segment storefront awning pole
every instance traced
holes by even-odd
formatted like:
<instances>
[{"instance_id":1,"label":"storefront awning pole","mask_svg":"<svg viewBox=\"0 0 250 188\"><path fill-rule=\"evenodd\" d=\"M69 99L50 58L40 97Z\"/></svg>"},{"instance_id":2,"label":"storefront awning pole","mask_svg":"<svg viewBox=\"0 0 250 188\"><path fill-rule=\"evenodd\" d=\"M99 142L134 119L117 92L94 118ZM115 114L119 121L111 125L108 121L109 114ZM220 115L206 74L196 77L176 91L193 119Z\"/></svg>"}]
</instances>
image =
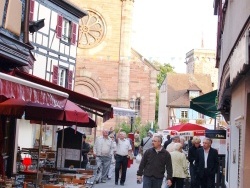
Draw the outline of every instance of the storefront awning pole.
<instances>
[{"instance_id":1,"label":"storefront awning pole","mask_svg":"<svg viewBox=\"0 0 250 188\"><path fill-rule=\"evenodd\" d=\"M38 155L37 167L37 171L36 186L40 185L39 184L39 170L40 156L42 145L42 131L43 121L41 121L40 127L39 140Z\"/></svg>"}]
</instances>

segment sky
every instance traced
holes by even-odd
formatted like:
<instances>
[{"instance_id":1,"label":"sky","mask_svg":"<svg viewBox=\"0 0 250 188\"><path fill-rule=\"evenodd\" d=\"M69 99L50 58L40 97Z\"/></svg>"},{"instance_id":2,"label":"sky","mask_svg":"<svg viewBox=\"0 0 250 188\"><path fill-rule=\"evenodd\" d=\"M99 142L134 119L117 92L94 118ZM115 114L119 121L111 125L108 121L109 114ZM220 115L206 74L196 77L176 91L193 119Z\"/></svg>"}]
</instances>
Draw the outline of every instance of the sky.
<instances>
[{"instance_id":1,"label":"sky","mask_svg":"<svg viewBox=\"0 0 250 188\"><path fill-rule=\"evenodd\" d=\"M193 49L201 48L202 38L203 38L204 49L216 49L217 21L217 17L213 13L213 0L135 0L134 5L133 20L132 43L132 47L149 60L156 60L162 63L169 63L175 67L175 71L183 74L186 70L185 58L186 53Z\"/></svg>"}]
</instances>

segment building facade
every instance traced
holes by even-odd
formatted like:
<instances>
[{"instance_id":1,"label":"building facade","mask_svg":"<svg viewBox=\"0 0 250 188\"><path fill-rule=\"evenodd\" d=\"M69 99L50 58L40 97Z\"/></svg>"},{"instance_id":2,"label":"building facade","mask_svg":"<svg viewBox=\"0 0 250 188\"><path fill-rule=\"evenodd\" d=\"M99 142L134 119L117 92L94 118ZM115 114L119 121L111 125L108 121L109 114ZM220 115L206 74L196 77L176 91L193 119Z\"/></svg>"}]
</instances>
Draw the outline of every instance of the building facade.
<instances>
[{"instance_id":1,"label":"building facade","mask_svg":"<svg viewBox=\"0 0 250 188\"><path fill-rule=\"evenodd\" d=\"M83 17L88 13L75 7L66 1L48 0L49 1L37 0L30 0L30 11L29 18L30 22L44 22L44 26L34 33L30 32L29 38L31 43L34 47L33 54L36 59L36 63L31 67L29 71L31 74L53 83L72 90L74 85L76 64L76 55L79 21Z\"/></svg>"},{"instance_id":2,"label":"building facade","mask_svg":"<svg viewBox=\"0 0 250 188\"><path fill-rule=\"evenodd\" d=\"M41 0L30 0L29 13L29 22L41 27L33 29L29 34L29 41L34 48L32 51L35 61L31 66L25 67L25 71L35 76L67 89L72 90L74 89L76 62L76 55L79 21L83 17L87 15L87 12L79 9L67 1L49 0L45 1ZM28 146L33 147L34 140L39 139L40 133L39 125L25 126L28 123L24 121L20 121L20 135L23 135L28 132L33 133L31 137L26 137L24 139L20 136L18 142L20 147ZM56 140L54 140L55 136L55 131L58 129L54 126L48 125L46 129L43 129L42 138L42 144L51 146L55 149Z\"/></svg>"},{"instance_id":3,"label":"building facade","mask_svg":"<svg viewBox=\"0 0 250 188\"><path fill-rule=\"evenodd\" d=\"M1 105L0 138L0 175L11 177L16 171L16 162L19 131L21 124L29 128L32 118L28 118L27 109L32 111L32 107L37 106L35 116L40 117L36 120L44 121L46 109L52 109L64 112L67 100L70 100L82 107L83 106L98 113L105 121L112 117L112 108L110 104L80 94L73 91L73 77L74 73L72 68L75 64L76 51L71 53L71 47L66 47L76 44L77 29L76 23L80 17L86 15L86 12L79 10L66 1L60 0L36 1L30 0L4 0L0 2L0 55L1 59L0 70L0 99ZM57 73L52 67L58 67L64 65L68 70L68 74L64 73L66 79L63 86L58 80L59 68ZM20 139L25 140L26 138L31 140L33 132L28 136L29 131L24 131L24 135ZM43 67L33 69L36 57L40 61L36 63L42 63ZM27 72L39 72L40 77L34 76ZM29 144L21 147L32 147L34 143L30 142ZM56 24L52 26L50 22L57 20ZM30 36L33 40L29 41L29 33L34 34ZM53 113L51 120L56 120ZM44 17L49 18L47 23L44 19ZM44 22L48 25L44 28ZM52 39L57 35L58 39ZM51 7L51 11L46 9ZM14 101L12 105L9 101ZM53 78L57 79L57 83ZM3 105L6 101L7 105ZM34 50L34 55L31 50ZM71 82L68 78L71 77ZM64 25L64 18L66 21Z\"/></svg>"},{"instance_id":4,"label":"building facade","mask_svg":"<svg viewBox=\"0 0 250 188\"><path fill-rule=\"evenodd\" d=\"M216 63L215 50L211 50L202 48L200 49L194 49L186 53L186 73L191 74L203 74L210 75L212 83L213 90L216 90L218 87L218 68L215 67Z\"/></svg>"},{"instance_id":5,"label":"building facade","mask_svg":"<svg viewBox=\"0 0 250 188\"><path fill-rule=\"evenodd\" d=\"M228 129L227 145L226 168L225 167L226 176L225 181L226 187L244 188L249 186L250 182L248 175L250 172L249 163L250 165L250 157L248 144L250 140L250 120L249 116L250 108L250 81L249 72L250 68L249 63L249 39L250 17L250 2L247 0L238 1L220 0L214 0L214 14L219 16L218 17L217 48L216 55L216 65L219 69L218 98L218 108L230 125Z\"/></svg>"},{"instance_id":6,"label":"building facade","mask_svg":"<svg viewBox=\"0 0 250 188\"><path fill-rule=\"evenodd\" d=\"M211 124L211 118L203 115L191 109L190 108L190 101L191 99L209 92L212 91L212 84L211 79L209 75L199 74L188 74L168 73L160 88L159 95L159 111L158 120L159 128L162 130L166 129L177 124L189 122L189 123L206 124Z\"/></svg>"},{"instance_id":7,"label":"building facade","mask_svg":"<svg viewBox=\"0 0 250 188\"><path fill-rule=\"evenodd\" d=\"M129 108L129 102L132 98L136 102L135 109L139 117L141 117L142 123L153 122L155 118L156 84L157 69L153 66L137 52L131 46L132 19L133 11L133 1L129 0L112 0L108 1L92 0L88 0L83 2L79 0L72 0L71 2L88 11L88 16L81 19L80 23L77 54L77 63L75 85L75 91L106 101L117 107ZM124 121L129 123L130 119L123 117L116 117L104 124L100 123L100 129L116 125Z\"/></svg>"}]
</instances>

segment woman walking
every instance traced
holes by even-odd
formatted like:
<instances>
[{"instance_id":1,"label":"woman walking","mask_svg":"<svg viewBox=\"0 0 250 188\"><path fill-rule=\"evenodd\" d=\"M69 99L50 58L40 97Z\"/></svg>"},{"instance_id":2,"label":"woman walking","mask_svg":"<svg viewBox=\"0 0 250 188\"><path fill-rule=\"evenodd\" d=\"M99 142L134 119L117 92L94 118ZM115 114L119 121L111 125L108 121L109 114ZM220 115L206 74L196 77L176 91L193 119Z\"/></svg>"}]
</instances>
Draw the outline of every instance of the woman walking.
<instances>
[{"instance_id":1,"label":"woman walking","mask_svg":"<svg viewBox=\"0 0 250 188\"><path fill-rule=\"evenodd\" d=\"M172 186L169 188L183 188L184 186L184 181L188 174L188 165L186 157L184 153L182 153L182 144L180 143L175 143L174 146L174 151L172 152L170 152L172 162L173 170L173 175Z\"/></svg>"},{"instance_id":2,"label":"woman walking","mask_svg":"<svg viewBox=\"0 0 250 188\"><path fill-rule=\"evenodd\" d=\"M195 136L194 136L192 140L192 146L189 148L188 153L188 160L190 164L189 169L190 169L191 185L192 188L198 188L199 186L199 178L197 178L196 170L195 165L195 159L197 154L195 153L197 153L197 149L201 148L200 142L201 144L201 139L199 137Z\"/></svg>"}]
</instances>

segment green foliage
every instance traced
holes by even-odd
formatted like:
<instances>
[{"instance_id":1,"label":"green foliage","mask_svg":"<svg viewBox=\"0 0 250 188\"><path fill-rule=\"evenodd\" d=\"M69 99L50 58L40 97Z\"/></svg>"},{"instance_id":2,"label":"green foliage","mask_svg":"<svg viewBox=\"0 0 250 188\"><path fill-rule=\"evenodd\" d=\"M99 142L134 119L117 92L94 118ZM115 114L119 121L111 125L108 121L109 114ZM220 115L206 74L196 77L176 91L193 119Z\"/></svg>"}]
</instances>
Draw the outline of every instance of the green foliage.
<instances>
[{"instance_id":1,"label":"green foliage","mask_svg":"<svg viewBox=\"0 0 250 188\"><path fill-rule=\"evenodd\" d=\"M133 132L138 131L140 132L140 138L142 138L146 137L147 133L151 128L151 123L146 123L144 126L141 122L141 118L140 117L136 117L136 118L133 124L132 128ZM127 122L123 122L119 124L115 127L115 132L118 132L121 127L122 131L126 132L127 134L130 133L131 128L131 124L125 123ZM159 128L158 124L156 123L154 123L153 126L153 131L156 132Z\"/></svg>"},{"instance_id":2,"label":"green foliage","mask_svg":"<svg viewBox=\"0 0 250 188\"><path fill-rule=\"evenodd\" d=\"M158 88L156 92L156 97L155 114L155 121L158 122L158 116L159 100L159 91L160 87L162 84L168 72L169 73L174 72L174 67L172 66L168 63L161 64L161 63L154 61L156 62L153 62L154 65L159 68L160 71L159 72L157 76L157 84Z\"/></svg>"},{"instance_id":3,"label":"green foliage","mask_svg":"<svg viewBox=\"0 0 250 188\"><path fill-rule=\"evenodd\" d=\"M159 89L165 78L168 72L169 73L174 72L174 67L172 66L168 63L164 63L163 65L161 64L159 65L160 71L158 75L157 74L157 79L158 89Z\"/></svg>"},{"instance_id":4,"label":"green foliage","mask_svg":"<svg viewBox=\"0 0 250 188\"><path fill-rule=\"evenodd\" d=\"M115 132L118 132L120 129L128 134L129 132L130 134L131 125L130 125L125 122L123 122L119 124L115 127Z\"/></svg>"}]
</instances>

